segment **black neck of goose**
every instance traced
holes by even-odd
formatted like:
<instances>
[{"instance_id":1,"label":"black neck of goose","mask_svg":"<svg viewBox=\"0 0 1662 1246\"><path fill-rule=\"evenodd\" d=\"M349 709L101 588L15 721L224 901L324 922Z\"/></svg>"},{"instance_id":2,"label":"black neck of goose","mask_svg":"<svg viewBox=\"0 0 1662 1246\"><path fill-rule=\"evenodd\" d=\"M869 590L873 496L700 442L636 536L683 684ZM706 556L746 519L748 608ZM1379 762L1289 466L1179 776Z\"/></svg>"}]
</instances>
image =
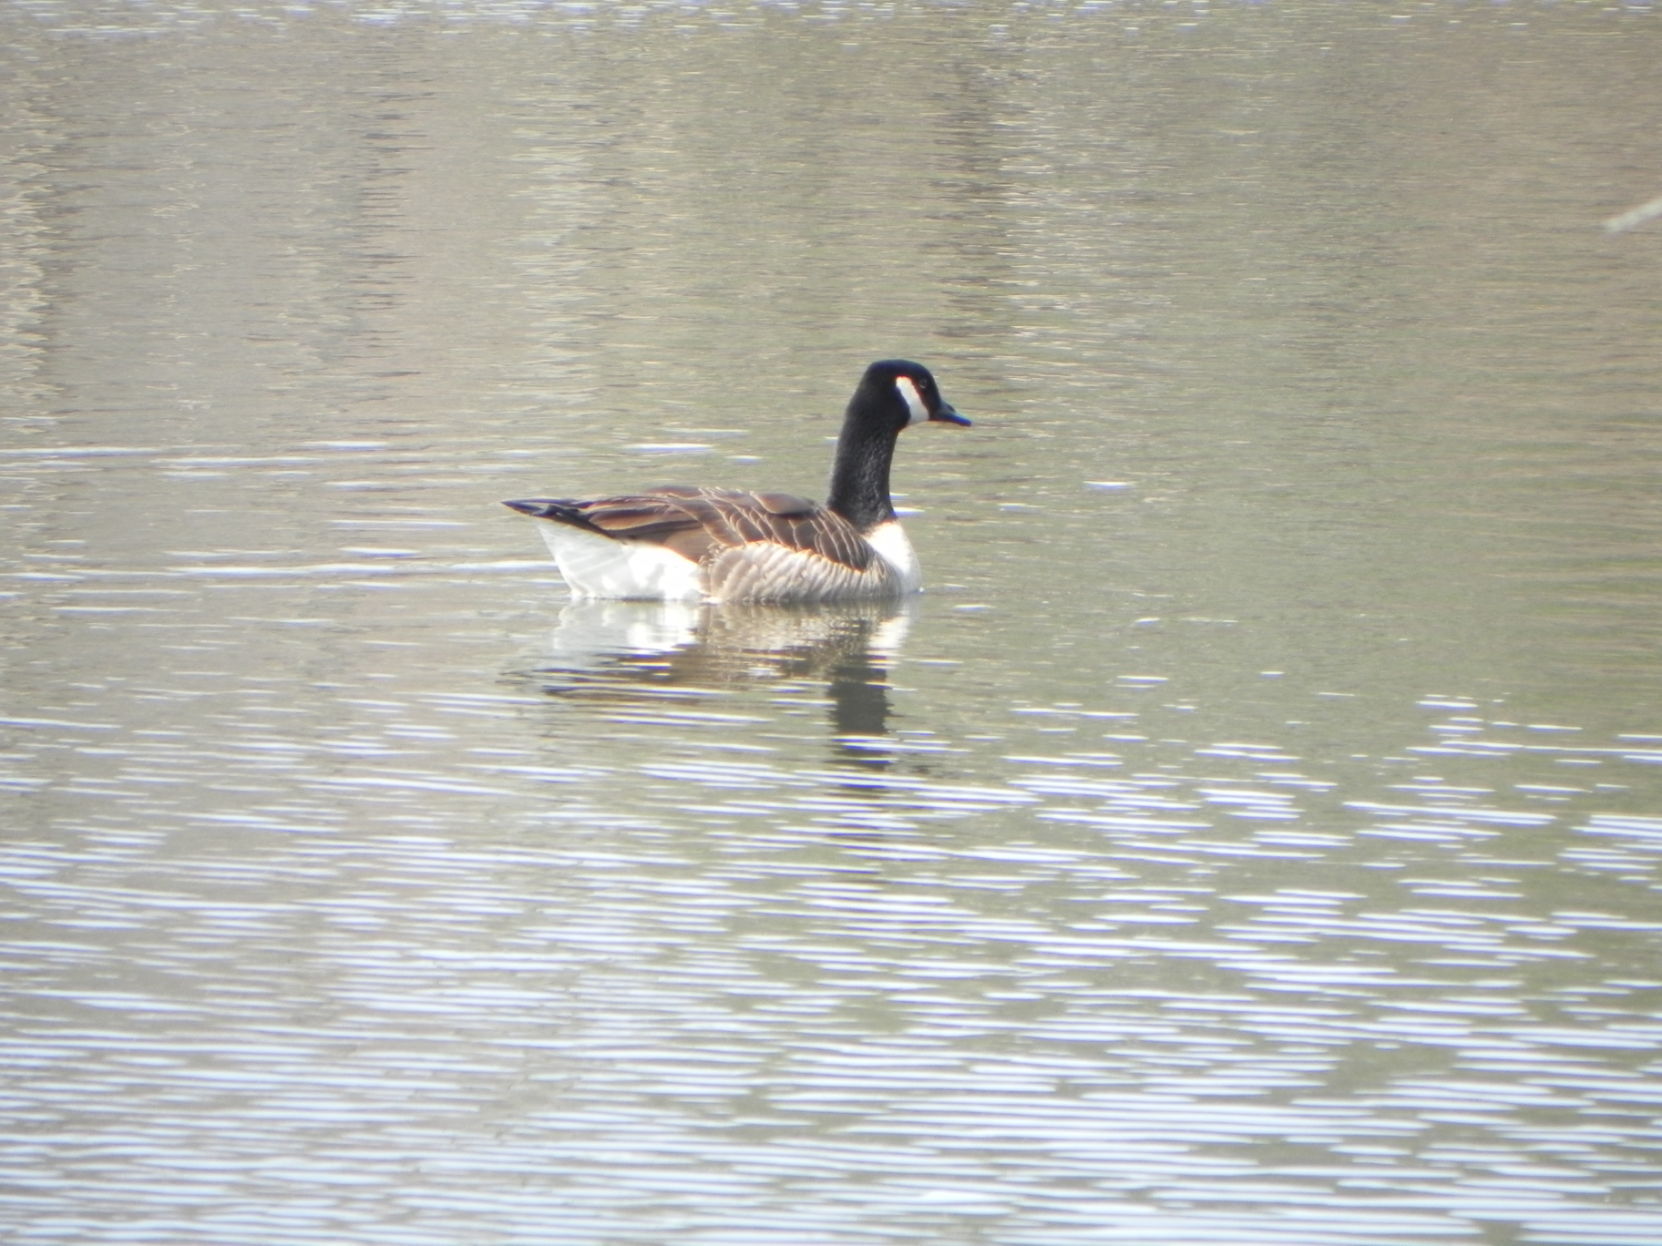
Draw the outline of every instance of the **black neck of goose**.
<instances>
[{"instance_id":1,"label":"black neck of goose","mask_svg":"<svg viewBox=\"0 0 1662 1246\"><path fill-rule=\"evenodd\" d=\"M846 418L839 440L829 488L828 506L864 532L895 517L890 494L890 468L898 434L897 429L873 427L869 420L863 420L851 409Z\"/></svg>"}]
</instances>

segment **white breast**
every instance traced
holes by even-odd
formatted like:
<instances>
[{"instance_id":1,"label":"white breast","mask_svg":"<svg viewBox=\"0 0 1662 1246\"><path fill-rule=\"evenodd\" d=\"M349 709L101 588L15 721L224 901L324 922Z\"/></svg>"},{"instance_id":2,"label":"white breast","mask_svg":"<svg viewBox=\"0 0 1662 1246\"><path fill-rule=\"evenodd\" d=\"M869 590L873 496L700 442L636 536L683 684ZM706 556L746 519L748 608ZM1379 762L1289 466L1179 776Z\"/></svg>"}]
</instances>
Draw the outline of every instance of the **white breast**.
<instances>
[{"instance_id":1,"label":"white breast","mask_svg":"<svg viewBox=\"0 0 1662 1246\"><path fill-rule=\"evenodd\" d=\"M917 592L922 582L920 565L911 544L898 520L891 520L879 525L867 534L867 540L879 556L892 568L899 581L901 593Z\"/></svg>"}]
</instances>

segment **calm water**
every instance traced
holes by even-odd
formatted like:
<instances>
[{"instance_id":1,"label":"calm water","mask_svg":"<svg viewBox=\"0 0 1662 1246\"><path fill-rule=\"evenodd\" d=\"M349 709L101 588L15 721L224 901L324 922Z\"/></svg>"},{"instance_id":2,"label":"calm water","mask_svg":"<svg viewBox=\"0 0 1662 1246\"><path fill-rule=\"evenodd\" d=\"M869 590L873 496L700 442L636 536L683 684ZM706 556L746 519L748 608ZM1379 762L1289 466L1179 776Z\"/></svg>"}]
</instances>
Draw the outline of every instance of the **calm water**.
<instances>
[{"instance_id":1,"label":"calm water","mask_svg":"<svg viewBox=\"0 0 1662 1246\"><path fill-rule=\"evenodd\" d=\"M0 805L5 928L0 1233L8 1243L852 1246L856 1243L1653 1246L1662 1239L1662 871L1662 220L1614 234L1602 222L1662 193L1662 21L1649 5L1045 4L19 3L0 13L0 484ZM532 528L496 499L681 479L819 491L839 408L867 360L902 353L928 362L974 429L907 434L896 470L931 591L903 611L571 608Z\"/></svg>"}]
</instances>

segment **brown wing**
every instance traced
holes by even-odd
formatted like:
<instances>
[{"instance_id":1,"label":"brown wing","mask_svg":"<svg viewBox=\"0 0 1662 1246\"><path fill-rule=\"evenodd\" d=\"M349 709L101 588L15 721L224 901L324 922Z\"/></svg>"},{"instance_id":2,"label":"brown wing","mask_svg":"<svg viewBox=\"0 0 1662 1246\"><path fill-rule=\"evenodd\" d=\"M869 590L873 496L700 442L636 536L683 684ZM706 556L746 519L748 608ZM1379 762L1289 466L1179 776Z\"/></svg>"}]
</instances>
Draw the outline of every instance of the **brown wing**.
<instances>
[{"instance_id":1,"label":"brown wing","mask_svg":"<svg viewBox=\"0 0 1662 1246\"><path fill-rule=\"evenodd\" d=\"M858 572L866 571L874 556L871 546L842 516L810 501L782 492L759 493L670 484L634 494L579 502L546 502L541 517L595 531L618 540L646 541L663 545L697 563L724 551L748 544L767 543L823 557Z\"/></svg>"}]
</instances>

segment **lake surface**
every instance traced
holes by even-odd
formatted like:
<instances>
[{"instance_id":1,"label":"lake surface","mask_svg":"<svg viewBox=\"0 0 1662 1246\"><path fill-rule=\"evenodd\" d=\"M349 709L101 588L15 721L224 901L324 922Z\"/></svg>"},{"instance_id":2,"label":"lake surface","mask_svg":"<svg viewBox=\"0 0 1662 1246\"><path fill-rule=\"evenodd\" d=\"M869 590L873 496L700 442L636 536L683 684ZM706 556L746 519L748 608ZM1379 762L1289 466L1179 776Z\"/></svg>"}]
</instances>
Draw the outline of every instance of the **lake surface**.
<instances>
[{"instance_id":1,"label":"lake surface","mask_svg":"<svg viewBox=\"0 0 1662 1246\"><path fill-rule=\"evenodd\" d=\"M0 473L7 538L0 552L1 1234L9 1244L851 1246L870 1243L1653 1246L1662 1239L1662 500L1662 221L1603 224L1662 193L1662 21L1649 4L929 4L129 3L20 0L0 15ZM921 358L974 428L907 433L895 477L930 587L905 608L799 611L570 604L531 524L496 501L679 480L821 492L840 406L870 359Z\"/></svg>"}]
</instances>

